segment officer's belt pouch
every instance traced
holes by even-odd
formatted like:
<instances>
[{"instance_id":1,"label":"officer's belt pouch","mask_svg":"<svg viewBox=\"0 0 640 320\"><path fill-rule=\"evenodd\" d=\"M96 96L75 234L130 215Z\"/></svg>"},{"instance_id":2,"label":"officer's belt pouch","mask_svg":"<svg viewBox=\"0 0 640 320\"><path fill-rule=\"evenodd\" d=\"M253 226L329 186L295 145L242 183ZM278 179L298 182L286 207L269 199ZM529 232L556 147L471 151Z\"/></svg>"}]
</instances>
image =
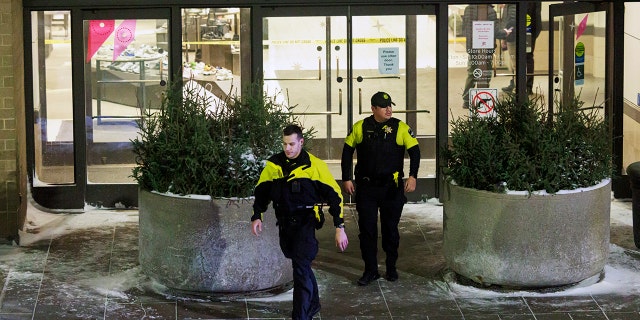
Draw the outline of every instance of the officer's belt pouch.
<instances>
[{"instance_id":1,"label":"officer's belt pouch","mask_svg":"<svg viewBox=\"0 0 640 320\"><path fill-rule=\"evenodd\" d=\"M315 224L314 225L315 229L321 229L325 221L325 217L322 208L318 206L314 206L313 210L298 211L297 213L278 216L277 219L277 224L282 227L286 228L291 227L295 227L300 226L306 224L309 220L307 219L314 219Z\"/></svg>"},{"instance_id":2,"label":"officer's belt pouch","mask_svg":"<svg viewBox=\"0 0 640 320\"><path fill-rule=\"evenodd\" d=\"M308 222L311 217L310 210L306 209L308 210L290 212L284 213L286 214L277 215L277 224L284 227L300 226Z\"/></svg>"},{"instance_id":3,"label":"officer's belt pouch","mask_svg":"<svg viewBox=\"0 0 640 320\"><path fill-rule=\"evenodd\" d=\"M318 230L321 229L325 221L325 218L324 213L321 206L314 206L315 220L316 221L315 228L316 229Z\"/></svg>"},{"instance_id":4,"label":"officer's belt pouch","mask_svg":"<svg viewBox=\"0 0 640 320\"><path fill-rule=\"evenodd\" d=\"M391 176L385 176L383 177L365 177L359 178L356 182L356 183L361 185L380 186L386 186L391 184L393 180Z\"/></svg>"}]
</instances>

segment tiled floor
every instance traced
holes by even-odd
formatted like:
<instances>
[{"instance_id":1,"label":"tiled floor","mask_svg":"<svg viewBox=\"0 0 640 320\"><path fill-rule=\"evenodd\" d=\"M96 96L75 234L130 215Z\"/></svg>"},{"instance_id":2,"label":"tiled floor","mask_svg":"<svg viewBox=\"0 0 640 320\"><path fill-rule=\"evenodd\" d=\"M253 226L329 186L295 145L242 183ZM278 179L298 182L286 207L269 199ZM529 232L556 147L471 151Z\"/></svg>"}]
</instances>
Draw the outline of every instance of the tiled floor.
<instances>
[{"instance_id":1,"label":"tiled floor","mask_svg":"<svg viewBox=\"0 0 640 320\"><path fill-rule=\"evenodd\" d=\"M346 228L351 244L346 253L337 253L334 248L332 228L324 228L317 234L322 247L314 265L320 289L322 309L315 319L535 319L539 320L572 319L640 319L640 255L633 243L630 202L612 201L611 254L603 275L574 286L553 290L529 291L510 291L475 287L459 280L446 269L442 254L442 207L430 202L407 205L401 223L401 252L398 264L400 279L396 282L388 282L382 279L365 287L354 285L363 270L359 256L358 239L355 228ZM239 296L220 296L213 299L187 299L170 295L160 286L141 274L137 261L137 211L111 211L89 210L82 214L48 214L29 208L29 234L22 234L22 246L0 246L0 319L288 319L291 306L291 291L263 297ZM354 226L354 210L349 208L348 225Z\"/></svg>"}]
</instances>

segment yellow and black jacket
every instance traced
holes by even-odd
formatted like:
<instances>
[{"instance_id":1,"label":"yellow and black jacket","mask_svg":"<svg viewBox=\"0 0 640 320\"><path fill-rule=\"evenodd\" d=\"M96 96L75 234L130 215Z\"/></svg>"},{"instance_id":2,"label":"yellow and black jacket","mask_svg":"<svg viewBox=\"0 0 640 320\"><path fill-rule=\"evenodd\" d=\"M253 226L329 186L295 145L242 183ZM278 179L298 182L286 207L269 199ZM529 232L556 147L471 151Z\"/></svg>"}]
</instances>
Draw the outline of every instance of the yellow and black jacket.
<instances>
[{"instance_id":1,"label":"yellow and black jacket","mask_svg":"<svg viewBox=\"0 0 640 320\"><path fill-rule=\"evenodd\" d=\"M400 186L400 181L403 177L404 159L406 149L410 159L409 175L417 178L420 157L420 153L417 139L408 125L396 118L392 118L382 123L377 123L372 115L355 123L350 134L346 137L341 160L342 177L343 181L353 180L351 171L353 159L353 154L357 149L357 163L355 169L355 182L371 181L385 183L391 180Z\"/></svg>"},{"instance_id":2,"label":"yellow and black jacket","mask_svg":"<svg viewBox=\"0 0 640 320\"><path fill-rule=\"evenodd\" d=\"M330 172L326 163L304 150L299 155L296 159L288 159L283 152L277 154L268 159L255 188L255 199L253 207L254 212L251 220L259 219L264 220L262 215L267 209L270 202L272 202L277 217L281 217L293 215L313 209L318 214L320 210L319 204L327 203L329 207L329 212L333 217L334 225L337 226L343 222L343 200L340 188Z\"/></svg>"}]
</instances>

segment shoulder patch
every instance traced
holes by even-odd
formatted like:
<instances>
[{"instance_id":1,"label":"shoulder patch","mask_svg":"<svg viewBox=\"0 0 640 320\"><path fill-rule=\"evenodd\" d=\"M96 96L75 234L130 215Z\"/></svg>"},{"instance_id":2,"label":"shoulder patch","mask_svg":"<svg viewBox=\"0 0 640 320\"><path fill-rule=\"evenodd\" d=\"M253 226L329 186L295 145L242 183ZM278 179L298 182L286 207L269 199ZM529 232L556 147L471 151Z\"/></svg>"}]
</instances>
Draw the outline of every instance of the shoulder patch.
<instances>
[{"instance_id":1,"label":"shoulder patch","mask_svg":"<svg viewBox=\"0 0 640 320\"><path fill-rule=\"evenodd\" d=\"M408 134L409 133L411 137L416 138L416 135L415 134L409 126L408 130Z\"/></svg>"}]
</instances>

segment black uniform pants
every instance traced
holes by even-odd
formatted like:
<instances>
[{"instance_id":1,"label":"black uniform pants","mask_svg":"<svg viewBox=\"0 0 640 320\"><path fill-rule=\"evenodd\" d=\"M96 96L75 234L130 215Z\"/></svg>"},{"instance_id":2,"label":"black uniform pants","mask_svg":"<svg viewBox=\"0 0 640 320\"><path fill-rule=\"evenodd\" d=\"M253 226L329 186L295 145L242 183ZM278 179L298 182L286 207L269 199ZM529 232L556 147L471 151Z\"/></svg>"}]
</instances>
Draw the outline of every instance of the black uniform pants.
<instances>
[{"instance_id":1,"label":"black uniform pants","mask_svg":"<svg viewBox=\"0 0 640 320\"><path fill-rule=\"evenodd\" d=\"M356 209L358 213L359 234L361 254L365 265L365 272L378 272L377 255L377 250L378 230L377 225L378 209L380 213L380 218L382 242L382 248L386 254L386 264L387 270L394 268L398 257L399 238L398 226L404 204L406 201L404 194L403 186L400 179L400 183L397 187L394 183L389 183L385 185L367 184L358 184L356 196Z\"/></svg>"},{"instance_id":2,"label":"black uniform pants","mask_svg":"<svg viewBox=\"0 0 640 320\"><path fill-rule=\"evenodd\" d=\"M278 217L280 244L283 254L292 261L294 286L293 287L293 302L292 319L297 320L310 320L313 316L320 308L320 304L318 288L315 276L312 270L311 265L318 252L318 242L315 236L315 221L311 214L291 217Z\"/></svg>"}]
</instances>

